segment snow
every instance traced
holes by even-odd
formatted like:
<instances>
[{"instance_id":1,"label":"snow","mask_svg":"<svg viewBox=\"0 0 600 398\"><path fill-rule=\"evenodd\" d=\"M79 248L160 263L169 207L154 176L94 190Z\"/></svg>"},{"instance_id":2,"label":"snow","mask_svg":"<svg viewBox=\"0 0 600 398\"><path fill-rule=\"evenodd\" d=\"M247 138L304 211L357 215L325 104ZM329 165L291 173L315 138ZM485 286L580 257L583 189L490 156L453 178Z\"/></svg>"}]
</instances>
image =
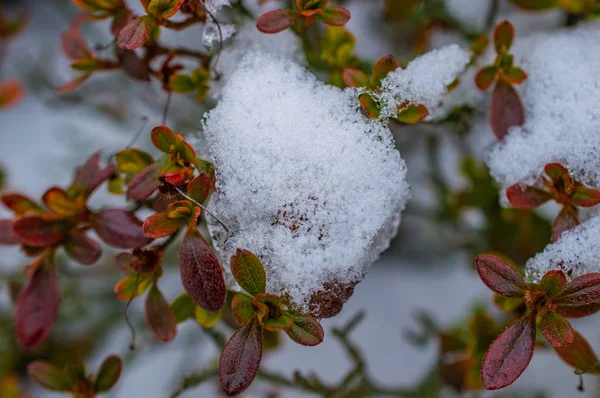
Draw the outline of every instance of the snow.
<instances>
[{"instance_id":1,"label":"snow","mask_svg":"<svg viewBox=\"0 0 600 398\"><path fill-rule=\"evenodd\" d=\"M267 270L268 292L287 295L292 303L306 311L312 295L322 290L325 283L352 283L363 279L369 265L387 248L399 225L400 213L409 197L405 165L394 145L390 129L360 114L356 90L342 90L322 83L296 63L277 55L253 52L245 57L224 88L222 98L217 107L208 113L205 120L205 131L216 166L218 194L210 207L228 226L232 233L226 240L222 230L212 228L216 244L226 264L235 248L248 249L260 257Z\"/></svg>"},{"instance_id":2,"label":"snow","mask_svg":"<svg viewBox=\"0 0 600 398\"><path fill-rule=\"evenodd\" d=\"M204 5L205 9L209 12L214 15L220 11L224 7L231 7L230 0L201 0Z\"/></svg>"},{"instance_id":3,"label":"snow","mask_svg":"<svg viewBox=\"0 0 600 398\"><path fill-rule=\"evenodd\" d=\"M223 23L216 24L212 18L208 18L206 23L205 23L203 35L203 44L207 49L211 49L222 40L222 42L232 37L236 33L236 29L235 25L231 24ZM220 26L220 33L219 30L219 24Z\"/></svg>"},{"instance_id":4,"label":"snow","mask_svg":"<svg viewBox=\"0 0 600 398\"><path fill-rule=\"evenodd\" d=\"M513 128L503 142L494 145L487 155L487 162L495 179L505 187L518 182L532 183L542 172L546 163L559 162L566 166L576 179L596 187L600 186L600 111L597 105L600 101L600 80L597 72L600 68L600 30L598 26L589 24L570 30L560 30L550 34L537 35L516 44L515 52L522 55L516 61L529 75L522 88L522 97L526 112L526 121L523 127Z\"/></svg>"}]
</instances>

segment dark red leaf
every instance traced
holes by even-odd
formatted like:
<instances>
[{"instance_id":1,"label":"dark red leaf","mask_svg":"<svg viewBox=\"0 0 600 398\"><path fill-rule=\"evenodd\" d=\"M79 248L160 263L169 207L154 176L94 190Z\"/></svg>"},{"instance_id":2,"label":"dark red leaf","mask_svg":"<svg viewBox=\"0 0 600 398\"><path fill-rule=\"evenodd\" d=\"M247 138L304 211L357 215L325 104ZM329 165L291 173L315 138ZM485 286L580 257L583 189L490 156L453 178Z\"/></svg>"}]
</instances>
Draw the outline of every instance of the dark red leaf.
<instances>
[{"instance_id":1,"label":"dark red leaf","mask_svg":"<svg viewBox=\"0 0 600 398\"><path fill-rule=\"evenodd\" d=\"M47 221L40 216L25 216L14 220L12 229L13 233L21 243L35 247L43 247L53 245L63 240L68 232L68 225L61 221Z\"/></svg>"},{"instance_id":2,"label":"dark red leaf","mask_svg":"<svg viewBox=\"0 0 600 398\"><path fill-rule=\"evenodd\" d=\"M142 226L142 222L136 218L134 213L119 209L108 209L100 212L93 217L93 226L95 230L105 243L117 248L127 249L145 246L153 240L144 233Z\"/></svg>"},{"instance_id":3,"label":"dark red leaf","mask_svg":"<svg viewBox=\"0 0 600 398\"><path fill-rule=\"evenodd\" d=\"M577 370L586 372L591 370L598 365L598 358L589 344L577 331L574 331L574 339L573 343L567 346L558 347L554 347L555 352L559 355L562 360ZM597 369L592 373L598 373Z\"/></svg>"},{"instance_id":4,"label":"dark red leaf","mask_svg":"<svg viewBox=\"0 0 600 398\"><path fill-rule=\"evenodd\" d=\"M137 56L135 52L130 50L126 50L120 47L116 47L116 54L119 61L121 67L126 74L130 77L136 80L141 81L150 82L150 75L147 67L145 63Z\"/></svg>"},{"instance_id":5,"label":"dark red leaf","mask_svg":"<svg viewBox=\"0 0 600 398\"><path fill-rule=\"evenodd\" d=\"M600 303L592 303L594 304L580 305L555 305L554 310L565 317L570 318L582 318L597 313L600 309Z\"/></svg>"},{"instance_id":6,"label":"dark red leaf","mask_svg":"<svg viewBox=\"0 0 600 398\"><path fill-rule=\"evenodd\" d=\"M546 340L554 347L560 347L568 345L572 343L574 339L574 330L568 321L561 315L553 312L549 312L542 316L539 325L542 333Z\"/></svg>"},{"instance_id":7,"label":"dark red leaf","mask_svg":"<svg viewBox=\"0 0 600 398\"><path fill-rule=\"evenodd\" d=\"M19 243L18 237L13 233L12 228L13 221L10 219L0 219L0 244L9 245L13 245Z\"/></svg>"},{"instance_id":8,"label":"dark red leaf","mask_svg":"<svg viewBox=\"0 0 600 398\"><path fill-rule=\"evenodd\" d=\"M524 186L520 184L516 184L507 188L506 192L509 202L515 207L521 209L533 209L539 207L551 198L550 194L540 189L529 186Z\"/></svg>"},{"instance_id":9,"label":"dark red leaf","mask_svg":"<svg viewBox=\"0 0 600 398\"><path fill-rule=\"evenodd\" d=\"M489 108L490 125L496 137L500 140L506 135L510 127L515 126L521 126L525 120L523 106L518 94L509 83L499 80L496 85L492 93Z\"/></svg>"},{"instance_id":10,"label":"dark red leaf","mask_svg":"<svg viewBox=\"0 0 600 398\"><path fill-rule=\"evenodd\" d=\"M146 299L145 306L146 321L158 340L162 342L169 342L175 338L177 331L177 321L173 312L168 302L155 284L153 284Z\"/></svg>"},{"instance_id":11,"label":"dark red leaf","mask_svg":"<svg viewBox=\"0 0 600 398\"><path fill-rule=\"evenodd\" d=\"M554 270L546 273L542 278L540 285L541 290L546 292L549 297L553 298L558 296L566 289L568 282L566 275L561 271Z\"/></svg>"},{"instance_id":12,"label":"dark red leaf","mask_svg":"<svg viewBox=\"0 0 600 398\"><path fill-rule=\"evenodd\" d=\"M99 243L95 240L87 236L86 232L79 230L77 230L70 233L64 244L65 251L72 259L81 264L86 265L91 265L97 262L100 258L102 254L102 249Z\"/></svg>"},{"instance_id":13,"label":"dark red leaf","mask_svg":"<svg viewBox=\"0 0 600 398\"><path fill-rule=\"evenodd\" d=\"M349 21L351 17L351 13L346 9L341 7L335 6L324 8L322 15L321 13L318 17L323 23L328 25L335 26L343 26Z\"/></svg>"},{"instance_id":14,"label":"dark red leaf","mask_svg":"<svg viewBox=\"0 0 600 398\"><path fill-rule=\"evenodd\" d=\"M51 260L44 255L39 261L40 261L30 278L19 293L16 304L15 313L15 328L17 341L20 347L25 350L30 350L35 348L41 344L48 336L56 320L60 301L60 293L58 289L54 267L50 262Z\"/></svg>"},{"instance_id":15,"label":"dark red leaf","mask_svg":"<svg viewBox=\"0 0 600 398\"><path fill-rule=\"evenodd\" d=\"M226 288L222 269L214 252L197 230L193 230L187 234L182 243L180 251L180 259L179 263L181 279L185 289L193 300L205 310L216 313L224 306L226 299Z\"/></svg>"},{"instance_id":16,"label":"dark red leaf","mask_svg":"<svg viewBox=\"0 0 600 398\"><path fill-rule=\"evenodd\" d=\"M475 259L475 267L481 279L492 291L505 297L523 297L523 289L527 286L523 276L510 265L500 258L490 254L480 254Z\"/></svg>"},{"instance_id":17,"label":"dark red leaf","mask_svg":"<svg viewBox=\"0 0 600 398\"><path fill-rule=\"evenodd\" d=\"M77 196L79 194L89 195L100 185L111 177L115 171L113 166L110 164L103 168L100 167L100 163L101 155L99 151L90 156L84 164L77 170L73 184L69 189L69 193L73 196Z\"/></svg>"},{"instance_id":18,"label":"dark red leaf","mask_svg":"<svg viewBox=\"0 0 600 398\"><path fill-rule=\"evenodd\" d=\"M287 9L277 9L261 15L258 17L256 25L257 29L264 33L278 33L292 26L299 16L297 12Z\"/></svg>"},{"instance_id":19,"label":"dark red leaf","mask_svg":"<svg viewBox=\"0 0 600 398\"><path fill-rule=\"evenodd\" d=\"M307 346L314 346L319 344L323 341L324 335L323 329L319 322L313 316L288 313L286 314L292 319L293 323L291 327L284 332L296 343Z\"/></svg>"},{"instance_id":20,"label":"dark red leaf","mask_svg":"<svg viewBox=\"0 0 600 398\"><path fill-rule=\"evenodd\" d=\"M551 242L555 242L561 237L562 233L575 227L580 224L577 215L576 210L565 205L558 215L554 223L553 227L553 231L551 239Z\"/></svg>"},{"instance_id":21,"label":"dark red leaf","mask_svg":"<svg viewBox=\"0 0 600 398\"><path fill-rule=\"evenodd\" d=\"M142 17L137 17L128 22L126 26L121 31L119 34L117 43L122 48L129 50L133 50L142 46L146 43L156 23L155 19L152 17L147 15Z\"/></svg>"},{"instance_id":22,"label":"dark red leaf","mask_svg":"<svg viewBox=\"0 0 600 398\"><path fill-rule=\"evenodd\" d=\"M241 328L234 334L225 346L221 355L219 363L219 378L224 391L227 395L231 396L239 394L248 388L256 376L259 368L262 355L262 329L257 320L255 320Z\"/></svg>"},{"instance_id":23,"label":"dark red leaf","mask_svg":"<svg viewBox=\"0 0 600 398\"><path fill-rule=\"evenodd\" d=\"M571 281L563 293L557 301L558 304L565 305L579 305L577 306L600 302L600 273L590 273L581 276Z\"/></svg>"},{"instance_id":24,"label":"dark red leaf","mask_svg":"<svg viewBox=\"0 0 600 398\"><path fill-rule=\"evenodd\" d=\"M232 274L238 283L245 291L254 296L259 293L265 293L266 289L266 273L263 265L259 258L250 251L238 248L235 253L231 258L230 266Z\"/></svg>"},{"instance_id":25,"label":"dark red leaf","mask_svg":"<svg viewBox=\"0 0 600 398\"><path fill-rule=\"evenodd\" d=\"M511 385L523 372L527 367L533 355L536 337L536 333L535 316L530 316L514 322L492 343L485 356L482 364L481 375L485 390L497 390Z\"/></svg>"},{"instance_id":26,"label":"dark red leaf","mask_svg":"<svg viewBox=\"0 0 600 398\"><path fill-rule=\"evenodd\" d=\"M132 179L127 186L127 197L134 200L144 200L151 196L155 192L159 185L158 175L159 176L159 164L152 164L146 168L134 177Z\"/></svg>"},{"instance_id":27,"label":"dark red leaf","mask_svg":"<svg viewBox=\"0 0 600 398\"><path fill-rule=\"evenodd\" d=\"M600 191L582 186L578 186L575 190L572 197L573 204L580 207L590 207L598 205L600 202Z\"/></svg>"}]
</instances>

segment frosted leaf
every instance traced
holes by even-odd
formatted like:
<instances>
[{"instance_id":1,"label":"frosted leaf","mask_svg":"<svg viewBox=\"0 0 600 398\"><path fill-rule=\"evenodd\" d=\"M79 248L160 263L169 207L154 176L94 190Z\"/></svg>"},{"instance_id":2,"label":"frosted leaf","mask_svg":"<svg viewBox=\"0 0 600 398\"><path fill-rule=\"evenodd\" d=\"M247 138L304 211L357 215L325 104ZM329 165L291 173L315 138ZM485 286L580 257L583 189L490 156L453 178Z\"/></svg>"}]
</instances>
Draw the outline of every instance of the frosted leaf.
<instances>
[{"instance_id":1,"label":"frosted leaf","mask_svg":"<svg viewBox=\"0 0 600 398\"><path fill-rule=\"evenodd\" d=\"M456 45L451 45L432 51L415 59L404 69L399 68L389 74L382 82L382 97L384 108L381 112L386 116L396 115L398 106L406 102L425 105L431 113L441 105L449 84L453 82L469 61L470 53Z\"/></svg>"},{"instance_id":2,"label":"frosted leaf","mask_svg":"<svg viewBox=\"0 0 600 398\"><path fill-rule=\"evenodd\" d=\"M529 74L522 88L522 97L526 112L526 120L524 126L512 128L503 141L493 146L486 157L493 176L504 187L520 182L531 183L536 180L547 163L559 162L566 166L575 178L596 187L600 186L600 111L598 105L600 101L600 78L598 74L600 67L600 30L597 25L586 25L572 30L564 30L532 37L522 43L517 42L515 50L523 59L515 61Z\"/></svg>"},{"instance_id":3,"label":"frosted leaf","mask_svg":"<svg viewBox=\"0 0 600 398\"><path fill-rule=\"evenodd\" d=\"M545 273L551 270L560 270L566 273L572 278L580 276L590 272L600 272L600 247L597 242L600 242L600 217L594 217L576 227L563 233L557 242L548 245L545 250L529 260L526 266L528 279L534 282L538 282Z\"/></svg>"},{"instance_id":4,"label":"frosted leaf","mask_svg":"<svg viewBox=\"0 0 600 398\"><path fill-rule=\"evenodd\" d=\"M400 213L409 197L405 165L394 145L391 133L388 128L361 115L355 89L342 90L322 83L299 65L280 56L253 52L246 56L223 89L221 102L205 117L205 131L216 167L218 193L209 206L233 232L225 242L222 229L210 228L225 265L236 248L248 249L261 258L267 270L267 291L287 295L291 302L303 310L320 311L312 306L311 296L332 286L343 286L345 292L352 284L363 279L369 266L389 244L396 232L400 221Z\"/></svg>"}]
</instances>

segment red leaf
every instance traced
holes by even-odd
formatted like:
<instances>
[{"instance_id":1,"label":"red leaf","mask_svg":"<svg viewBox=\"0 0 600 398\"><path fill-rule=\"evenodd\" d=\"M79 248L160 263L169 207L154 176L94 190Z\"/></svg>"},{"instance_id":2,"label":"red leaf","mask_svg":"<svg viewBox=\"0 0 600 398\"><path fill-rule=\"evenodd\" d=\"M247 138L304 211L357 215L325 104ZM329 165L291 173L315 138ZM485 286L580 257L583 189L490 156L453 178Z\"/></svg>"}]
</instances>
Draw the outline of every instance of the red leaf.
<instances>
[{"instance_id":1,"label":"red leaf","mask_svg":"<svg viewBox=\"0 0 600 398\"><path fill-rule=\"evenodd\" d=\"M535 317L531 316L514 322L492 343L485 356L482 364L481 375L485 390L497 390L511 385L523 372L527 367L533 355L536 336Z\"/></svg>"},{"instance_id":2,"label":"red leaf","mask_svg":"<svg viewBox=\"0 0 600 398\"><path fill-rule=\"evenodd\" d=\"M579 225L579 221L577 215L576 210L565 205L558 215L554 223L553 227L553 231L551 239L551 242L555 242L561 237L562 233L575 227Z\"/></svg>"},{"instance_id":3,"label":"red leaf","mask_svg":"<svg viewBox=\"0 0 600 398\"><path fill-rule=\"evenodd\" d=\"M210 192L215 190L215 185L209 176L204 173L202 173L196 177L188 183L187 190L187 194L191 197L198 202L202 204L209 198Z\"/></svg>"},{"instance_id":4,"label":"red leaf","mask_svg":"<svg viewBox=\"0 0 600 398\"><path fill-rule=\"evenodd\" d=\"M0 219L0 244L7 245L12 245L20 243L17 236L13 232L12 227L13 221L10 219Z\"/></svg>"},{"instance_id":5,"label":"red leaf","mask_svg":"<svg viewBox=\"0 0 600 398\"><path fill-rule=\"evenodd\" d=\"M235 253L231 258L230 267L233 275L237 282L245 291L254 296L259 293L265 293L266 287L266 275L264 267L259 258L255 256L252 252L238 248Z\"/></svg>"},{"instance_id":6,"label":"red leaf","mask_svg":"<svg viewBox=\"0 0 600 398\"><path fill-rule=\"evenodd\" d=\"M322 14L317 17L324 23L328 25L335 26L342 26L346 24L350 20L351 16L350 11L344 8L336 6L332 6L324 9Z\"/></svg>"},{"instance_id":7,"label":"red leaf","mask_svg":"<svg viewBox=\"0 0 600 398\"><path fill-rule=\"evenodd\" d=\"M551 198L550 194L540 189L529 186L524 186L520 184L515 184L506 189L506 194L509 201L514 207L521 209L533 209L540 206Z\"/></svg>"},{"instance_id":8,"label":"red leaf","mask_svg":"<svg viewBox=\"0 0 600 398\"><path fill-rule=\"evenodd\" d=\"M600 191L582 186L578 186L575 190L572 196L572 200L574 205L581 207L591 207L600 204Z\"/></svg>"},{"instance_id":9,"label":"red leaf","mask_svg":"<svg viewBox=\"0 0 600 398\"><path fill-rule=\"evenodd\" d=\"M67 57L72 60L75 60L92 57L92 55L88 49L88 43L78 28L71 27L61 34L60 38L62 50Z\"/></svg>"},{"instance_id":10,"label":"red leaf","mask_svg":"<svg viewBox=\"0 0 600 398\"><path fill-rule=\"evenodd\" d=\"M144 246L151 242L151 238L147 237L142 228L142 222L136 218L134 213L119 209L106 209L95 215L93 222L93 226L95 230L105 243L114 247L124 249L140 247Z\"/></svg>"},{"instance_id":11,"label":"red leaf","mask_svg":"<svg viewBox=\"0 0 600 398\"><path fill-rule=\"evenodd\" d=\"M514 37L515 31L513 25L508 21L504 21L496 26L494 33L494 42L496 50L499 54L503 48L508 49L511 47Z\"/></svg>"},{"instance_id":12,"label":"red leaf","mask_svg":"<svg viewBox=\"0 0 600 398\"><path fill-rule=\"evenodd\" d=\"M39 216L25 216L14 220L12 230L14 235L18 238L20 242L29 246L38 247L43 247L53 245L63 240L68 232L68 225L61 221L47 221Z\"/></svg>"},{"instance_id":13,"label":"red leaf","mask_svg":"<svg viewBox=\"0 0 600 398\"><path fill-rule=\"evenodd\" d=\"M215 254L197 230L193 230L186 235L182 243L180 251L180 259L179 263L182 282L185 289L192 299L205 310L216 313L224 306L227 292L222 269Z\"/></svg>"},{"instance_id":14,"label":"red leaf","mask_svg":"<svg viewBox=\"0 0 600 398\"><path fill-rule=\"evenodd\" d=\"M546 292L549 297L553 298L558 296L566 289L568 282L566 275L561 271L548 271L542 278L540 285L541 290Z\"/></svg>"},{"instance_id":15,"label":"red leaf","mask_svg":"<svg viewBox=\"0 0 600 398\"><path fill-rule=\"evenodd\" d=\"M127 186L127 197L134 200L144 200L151 196L155 192L159 185L158 175L159 176L159 164L152 164L131 179Z\"/></svg>"},{"instance_id":16,"label":"red leaf","mask_svg":"<svg viewBox=\"0 0 600 398\"><path fill-rule=\"evenodd\" d=\"M509 128L513 126L520 126L525 122L525 117L522 103L517 93L509 83L499 80L496 85L492 93L489 107L490 121L490 125L496 137L501 140L507 133Z\"/></svg>"},{"instance_id":17,"label":"red leaf","mask_svg":"<svg viewBox=\"0 0 600 398\"><path fill-rule=\"evenodd\" d=\"M29 213L39 213L43 212L43 210L40 205L39 205L32 200L22 195L18 194L2 194L2 202L18 216L23 215Z\"/></svg>"},{"instance_id":18,"label":"red leaf","mask_svg":"<svg viewBox=\"0 0 600 398\"><path fill-rule=\"evenodd\" d=\"M141 17L137 17L131 20L120 32L118 38L118 45L122 48L129 50L133 50L142 46L148 39L156 23L155 19L148 15Z\"/></svg>"},{"instance_id":19,"label":"red leaf","mask_svg":"<svg viewBox=\"0 0 600 398\"><path fill-rule=\"evenodd\" d=\"M505 297L523 297L523 290L527 285L521 274L510 265L500 258L489 254L480 254L475 259L475 267L481 279L492 291Z\"/></svg>"},{"instance_id":20,"label":"red leaf","mask_svg":"<svg viewBox=\"0 0 600 398\"><path fill-rule=\"evenodd\" d=\"M105 168L101 168L99 163L101 158L100 152L96 152L90 156L84 164L77 170L73 184L68 190L70 195L75 196L79 194L89 195L100 185L111 177L115 171L113 166L109 164Z\"/></svg>"},{"instance_id":21,"label":"red leaf","mask_svg":"<svg viewBox=\"0 0 600 398\"><path fill-rule=\"evenodd\" d=\"M292 26L299 16L298 13L288 9L277 9L261 15L258 17L256 25L257 29L264 33L278 33Z\"/></svg>"},{"instance_id":22,"label":"red leaf","mask_svg":"<svg viewBox=\"0 0 600 398\"><path fill-rule=\"evenodd\" d=\"M155 284L153 284L146 299L145 306L146 321L158 340L162 342L169 342L175 338L177 331L177 322L174 314L168 302Z\"/></svg>"},{"instance_id":23,"label":"red leaf","mask_svg":"<svg viewBox=\"0 0 600 398\"><path fill-rule=\"evenodd\" d=\"M49 263L49 259L45 256L39 260L40 262L33 274L19 293L16 304L15 311L15 326L17 341L20 347L25 350L30 350L35 348L41 344L48 336L56 320L60 301L60 293L58 289L55 272L53 265Z\"/></svg>"},{"instance_id":24,"label":"red leaf","mask_svg":"<svg viewBox=\"0 0 600 398\"><path fill-rule=\"evenodd\" d=\"M559 304L555 305L554 310L565 317L570 318L582 318L594 314L600 310L600 303L592 303L594 304L580 305L563 305Z\"/></svg>"},{"instance_id":25,"label":"red leaf","mask_svg":"<svg viewBox=\"0 0 600 398\"><path fill-rule=\"evenodd\" d=\"M99 243L95 240L87 236L87 235L84 231L76 230L71 232L64 244L65 251L72 259L81 264L86 265L91 265L97 262L100 258L102 254L102 249Z\"/></svg>"},{"instance_id":26,"label":"red leaf","mask_svg":"<svg viewBox=\"0 0 600 398\"><path fill-rule=\"evenodd\" d=\"M588 273L577 278L571 281L563 293L557 301L557 304L564 305L576 305L578 306L600 302L600 273Z\"/></svg>"},{"instance_id":27,"label":"red leaf","mask_svg":"<svg viewBox=\"0 0 600 398\"><path fill-rule=\"evenodd\" d=\"M485 91L490 87L495 80L497 76L498 71L495 66L489 66L484 68L483 68L478 71L475 77L475 82L477 86L480 90Z\"/></svg>"},{"instance_id":28,"label":"red leaf","mask_svg":"<svg viewBox=\"0 0 600 398\"><path fill-rule=\"evenodd\" d=\"M306 346L314 346L319 344L323 341L324 333L323 329L319 322L314 318L312 316L288 313L287 316L291 318L293 322L292 326L284 332L296 343Z\"/></svg>"},{"instance_id":29,"label":"red leaf","mask_svg":"<svg viewBox=\"0 0 600 398\"><path fill-rule=\"evenodd\" d=\"M553 312L549 312L542 316L542 317L539 325L542 333L546 340L554 347L560 347L568 345L572 343L574 339L574 330L567 320L559 314Z\"/></svg>"},{"instance_id":30,"label":"red leaf","mask_svg":"<svg viewBox=\"0 0 600 398\"><path fill-rule=\"evenodd\" d=\"M134 51L127 50L117 47L116 50L116 54L120 65L124 72L130 77L136 80L141 81L149 82L151 80L149 72L147 67L145 63L138 57Z\"/></svg>"},{"instance_id":31,"label":"red leaf","mask_svg":"<svg viewBox=\"0 0 600 398\"><path fill-rule=\"evenodd\" d=\"M567 346L559 347L554 347L555 352L559 355L562 360L577 370L582 371L587 371L591 370L598 365L598 358L589 344L577 331L574 331L574 339L573 343ZM597 374L597 371L593 372Z\"/></svg>"},{"instance_id":32,"label":"red leaf","mask_svg":"<svg viewBox=\"0 0 600 398\"><path fill-rule=\"evenodd\" d=\"M231 396L239 394L248 388L256 376L259 368L262 355L262 329L257 321L254 321L240 328L231 338L225 346L221 355L219 363L219 378L224 391L227 395Z\"/></svg>"},{"instance_id":33,"label":"red leaf","mask_svg":"<svg viewBox=\"0 0 600 398\"><path fill-rule=\"evenodd\" d=\"M182 218L169 218L168 213L159 213L151 216L146 219L143 224L143 229L147 236L155 239L169 236L178 231L180 227L184 224L186 220Z\"/></svg>"}]
</instances>

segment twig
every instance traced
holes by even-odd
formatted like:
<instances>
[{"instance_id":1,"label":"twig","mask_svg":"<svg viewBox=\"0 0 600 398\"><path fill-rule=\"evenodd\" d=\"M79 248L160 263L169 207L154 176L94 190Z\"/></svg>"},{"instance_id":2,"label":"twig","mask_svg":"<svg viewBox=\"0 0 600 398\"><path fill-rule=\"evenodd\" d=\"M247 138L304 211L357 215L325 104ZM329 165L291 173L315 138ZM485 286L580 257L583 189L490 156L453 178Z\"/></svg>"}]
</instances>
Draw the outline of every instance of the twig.
<instances>
[{"instance_id":1,"label":"twig","mask_svg":"<svg viewBox=\"0 0 600 398\"><path fill-rule=\"evenodd\" d=\"M213 14L207 8L204 0L199 0L207 14L208 14L216 25L219 33L219 47L218 51L215 56L215 59L213 64L213 68L216 75L218 75L217 69L218 61L219 63L220 54L223 48L223 39L222 30L219 22Z\"/></svg>"},{"instance_id":2,"label":"twig","mask_svg":"<svg viewBox=\"0 0 600 398\"><path fill-rule=\"evenodd\" d=\"M179 188L176 186L171 184L172 187L181 195L186 199L190 201L198 206L217 221L225 230L227 232L227 236L226 241L230 234L230 231L228 227L217 217L211 212L203 205L188 195Z\"/></svg>"},{"instance_id":3,"label":"twig","mask_svg":"<svg viewBox=\"0 0 600 398\"><path fill-rule=\"evenodd\" d=\"M172 95L172 91L168 91L168 94L167 101L164 108L163 113L162 125L166 125L167 118L168 114L169 107L171 102Z\"/></svg>"},{"instance_id":4,"label":"twig","mask_svg":"<svg viewBox=\"0 0 600 398\"><path fill-rule=\"evenodd\" d=\"M135 290L134 290L125 307L124 315L126 323L129 328L131 332L131 342L129 347L130 351L134 351L135 349L136 336L136 332L135 328L129 319L128 310L133 300L136 296L137 290L138 290L140 271L138 270L136 277L135 286Z\"/></svg>"}]
</instances>

